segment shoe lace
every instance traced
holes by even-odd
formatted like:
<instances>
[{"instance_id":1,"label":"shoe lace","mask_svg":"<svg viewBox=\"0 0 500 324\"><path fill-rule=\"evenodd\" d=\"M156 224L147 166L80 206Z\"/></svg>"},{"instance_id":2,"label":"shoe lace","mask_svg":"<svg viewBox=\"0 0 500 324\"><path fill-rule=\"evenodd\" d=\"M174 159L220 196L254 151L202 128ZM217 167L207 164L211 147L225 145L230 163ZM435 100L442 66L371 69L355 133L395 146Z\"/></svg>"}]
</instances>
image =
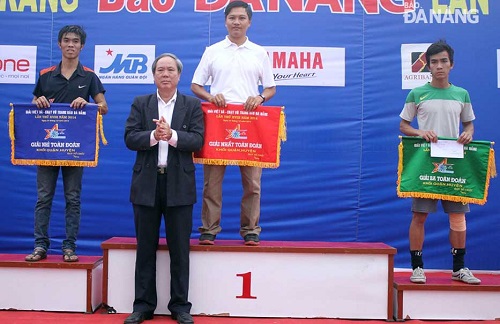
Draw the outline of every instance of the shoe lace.
<instances>
[{"instance_id":1,"label":"shoe lace","mask_svg":"<svg viewBox=\"0 0 500 324\"><path fill-rule=\"evenodd\" d=\"M463 268L462 270L461 268L460 275L461 277L465 277L472 278L474 277L470 270L467 268Z\"/></svg>"},{"instance_id":2,"label":"shoe lace","mask_svg":"<svg viewBox=\"0 0 500 324\"><path fill-rule=\"evenodd\" d=\"M424 274L424 272L422 268L418 267L415 270L414 268L413 275L416 276L423 276Z\"/></svg>"}]
</instances>

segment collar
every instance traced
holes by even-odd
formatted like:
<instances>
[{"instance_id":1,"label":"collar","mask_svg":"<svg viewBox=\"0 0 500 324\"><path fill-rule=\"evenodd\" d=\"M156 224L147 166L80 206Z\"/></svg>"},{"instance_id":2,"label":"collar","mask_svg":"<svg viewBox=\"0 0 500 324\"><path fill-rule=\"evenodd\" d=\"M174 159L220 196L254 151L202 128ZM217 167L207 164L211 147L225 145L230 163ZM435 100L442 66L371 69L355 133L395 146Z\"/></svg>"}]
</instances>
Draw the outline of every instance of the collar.
<instances>
[{"instance_id":1,"label":"collar","mask_svg":"<svg viewBox=\"0 0 500 324\"><path fill-rule=\"evenodd\" d=\"M80 76L85 76L85 73L83 65L79 62L78 61L78 65L76 69L76 74ZM62 60L57 66L55 70L54 71L54 75L61 75L61 70Z\"/></svg>"},{"instance_id":2,"label":"collar","mask_svg":"<svg viewBox=\"0 0 500 324\"><path fill-rule=\"evenodd\" d=\"M246 38L245 42L241 45L239 46L231 41L228 36L227 34L224 40L224 47L226 48L231 46L242 47L251 48L253 43L249 40L248 35Z\"/></svg>"},{"instance_id":3,"label":"collar","mask_svg":"<svg viewBox=\"0 0 500 324\"><path fill-rule=\"evenodd\" d=\"M176 102L177 94L177 89L174 93L174 94L171 99L167 102L164 101L161 97L158 90L157 91L157 98L159 102L161 102L166 105L170 103L174 103Z\"/></svg>"}]
</instances>

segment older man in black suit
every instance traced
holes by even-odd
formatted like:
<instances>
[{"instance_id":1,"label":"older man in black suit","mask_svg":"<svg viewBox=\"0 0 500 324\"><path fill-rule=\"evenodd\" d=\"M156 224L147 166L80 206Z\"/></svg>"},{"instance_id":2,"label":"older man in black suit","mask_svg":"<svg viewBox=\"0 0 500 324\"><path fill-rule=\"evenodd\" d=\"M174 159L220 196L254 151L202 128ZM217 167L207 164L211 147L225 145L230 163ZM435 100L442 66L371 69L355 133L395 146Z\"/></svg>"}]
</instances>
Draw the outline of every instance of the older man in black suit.
<instances>
[{"instance_id":1,"label":"older man in black suit","mask_svg":"<svg viewBox=\"0 0 500 324\"><path fill-rule=\"evenodd\" d=\"M196 98L184 95L176 91L182 69L182 63L174 54L166 53L156 58L152 66L157 92L153 94L135 97L125 128L125 143L130 150L137 151L136 159L133 170L130 199L133 205L137 244L135 276L135 297L132 314L123 322L127 324L139 323L152 318L157 305L156 280L156 254L162 215L165 220L166 236L170 254L171 296L168 306L173 318L180 323L194 323L190 314L191 304L188 300L189 276L189 255L193 206L196 202L195 168L192 157L192 153L202 148L204 136L204 124L200 101Z\"/></svg>"}]
</instances>

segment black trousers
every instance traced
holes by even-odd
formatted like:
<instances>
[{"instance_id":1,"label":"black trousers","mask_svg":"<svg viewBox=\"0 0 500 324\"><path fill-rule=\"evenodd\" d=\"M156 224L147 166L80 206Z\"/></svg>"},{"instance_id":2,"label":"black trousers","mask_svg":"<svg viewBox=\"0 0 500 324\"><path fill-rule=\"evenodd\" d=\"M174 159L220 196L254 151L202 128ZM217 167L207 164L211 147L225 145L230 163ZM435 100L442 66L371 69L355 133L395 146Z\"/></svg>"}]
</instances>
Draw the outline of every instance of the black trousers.
<instances>
[{"instance_id":1,"label":"black trousers","mask_svg":"<svg viewBox=\"0 0 500 324\"><path fill-rule=\"evenodd\" d=\"M169 207L166 204L166 184L167 174L158 175L155 206L151 207L133 204L135 226L137 242L135 277L135 298L133 308L133 312L154 312L157 305L156 274L156 253L158 246L162 215L165 221L166 235L170 258L170 271L171 279L170 300L167 308L173 313L190 312L191 304L188 300L189 278L189 261L190 239L192 228L192 217L193 205Z\"/></svg>"}]
</instances>

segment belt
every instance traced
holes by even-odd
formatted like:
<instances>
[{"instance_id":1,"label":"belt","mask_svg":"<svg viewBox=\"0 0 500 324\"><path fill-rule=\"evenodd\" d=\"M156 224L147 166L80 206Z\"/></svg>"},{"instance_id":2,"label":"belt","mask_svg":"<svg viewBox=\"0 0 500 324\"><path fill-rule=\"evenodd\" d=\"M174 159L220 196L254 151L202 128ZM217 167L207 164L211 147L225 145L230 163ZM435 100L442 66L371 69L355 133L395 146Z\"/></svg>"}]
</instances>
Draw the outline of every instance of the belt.
<instances>
[{"instance_id":1,"label":"belt","mask_svg":"<svg viewBox=\"0 0 500 324\"><path fill-rule=\"evenodd\" d=\"M157 167L157 170L158 174L166 174L167 172L167 167Z\"/></svg>"}]
</instances>

